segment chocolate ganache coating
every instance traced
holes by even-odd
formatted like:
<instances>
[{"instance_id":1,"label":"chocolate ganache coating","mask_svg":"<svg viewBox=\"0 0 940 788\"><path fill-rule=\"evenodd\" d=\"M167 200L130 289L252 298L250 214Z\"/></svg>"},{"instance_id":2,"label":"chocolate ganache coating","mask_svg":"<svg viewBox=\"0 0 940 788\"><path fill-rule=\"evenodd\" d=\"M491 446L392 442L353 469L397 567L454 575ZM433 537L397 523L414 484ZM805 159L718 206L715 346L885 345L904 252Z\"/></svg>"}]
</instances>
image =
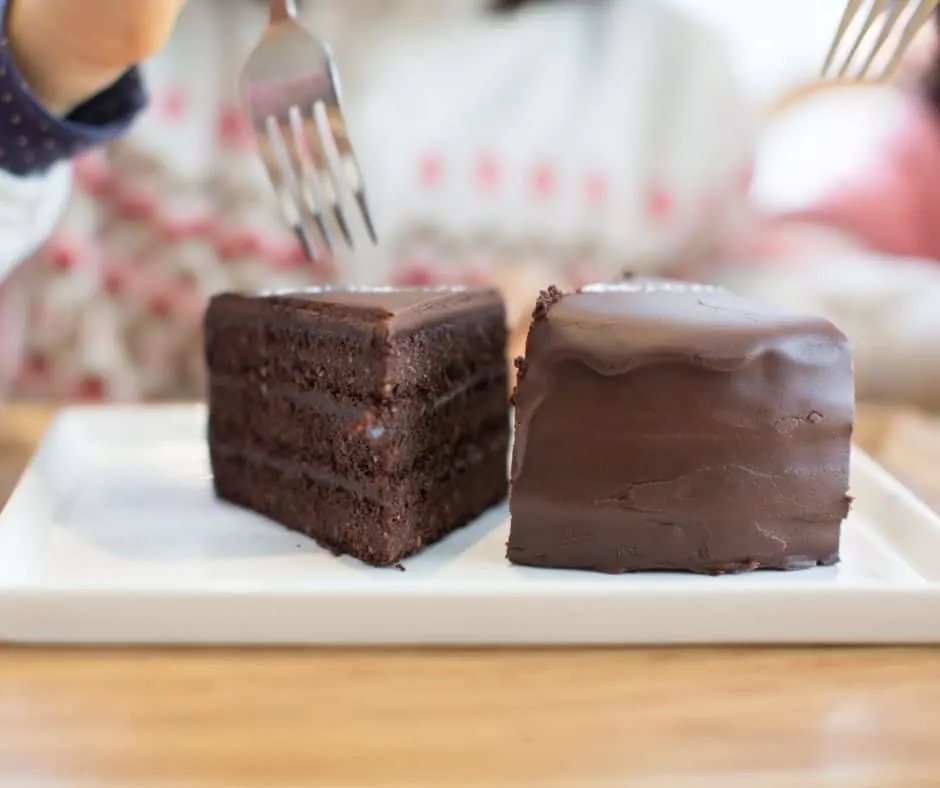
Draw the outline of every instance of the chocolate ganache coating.
<instances>
[{"instance_id":1,"label":"chocolate ganache coating","mask_svg":"<svg viewBox=\"0 0 940 788\"><path fill-rule=\"evenodd\" d=\"M849 457L854 411L853 363L847 338L825 319L790 314L713 287L637 278L619 284L591 286L568 296L553 288L543 293L536 306L515 394L516 430L511 473L509 559L516 564L618 573L645 570L680 570L716 574L766 568L794 570L838 561L841 522L848 512Z\"/></svg>"}]
</instances>

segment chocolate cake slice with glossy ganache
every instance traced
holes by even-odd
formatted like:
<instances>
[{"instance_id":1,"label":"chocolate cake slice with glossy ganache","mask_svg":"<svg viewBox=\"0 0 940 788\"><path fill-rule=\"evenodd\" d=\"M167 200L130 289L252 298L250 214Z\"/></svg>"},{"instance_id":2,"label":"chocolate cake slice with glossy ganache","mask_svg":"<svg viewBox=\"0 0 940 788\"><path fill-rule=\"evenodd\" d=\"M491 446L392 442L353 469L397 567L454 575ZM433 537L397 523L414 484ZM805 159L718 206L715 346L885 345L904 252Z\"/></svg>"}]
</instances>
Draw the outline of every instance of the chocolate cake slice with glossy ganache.
<instances>
[{"instance_id":1,"label":"chocolate cake slice with glossy ganache","mask_svg":"<svg viewBox=\"0 0 940 788\"><path fill-rule=\"evenodd\" d=\"M212 298L205 317L206 358L209 374L209 449L217 496L261 513L291 529L307 534L328 549L378 566L394 564L469 522L506 497L509 418L505 307L497 291L485 289L318 289L253 296L225 294Z\"/></svg>"},{"instance_id":2,"label":"chocolate cake slice with glossy ganache","mask_svg":"<svg viewBox=\"0 0 940 788\"><path fill-rule=\"evenodd\" d=\"M534 312L524 359L520 359L516 395L516 431L511 472L509 560L518 564L616 573L643 570L680 570L716 574L764 568L793 569L833 564L839 559L840 526L848 511L849 460L854 406L852 358L846 337L825 319L788 314L710 286L635 279L618 284L590 286L568 296L553 288L541 296Z\"/></svg>"}]
</instances>

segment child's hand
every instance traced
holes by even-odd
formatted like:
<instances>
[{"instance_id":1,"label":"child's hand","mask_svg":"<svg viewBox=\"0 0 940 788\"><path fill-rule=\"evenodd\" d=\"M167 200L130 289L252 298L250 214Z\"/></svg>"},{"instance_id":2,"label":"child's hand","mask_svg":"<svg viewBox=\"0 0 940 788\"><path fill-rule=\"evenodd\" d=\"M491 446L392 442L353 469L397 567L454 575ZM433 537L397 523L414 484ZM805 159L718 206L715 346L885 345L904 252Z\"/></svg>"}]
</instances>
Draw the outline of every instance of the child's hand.
<instances>
[{"instance_id":1,"label":"child's hand","mask_svg":"<svg viewBox=\"0 0 940 788\"><path fill-rule=\"evenodd\" d=\"M34 94L52 113L65 114L110 85L127 69L152 55L164 45L186 0L9 0L8 37L18 66Z\"/></svg>"}]
</instances>

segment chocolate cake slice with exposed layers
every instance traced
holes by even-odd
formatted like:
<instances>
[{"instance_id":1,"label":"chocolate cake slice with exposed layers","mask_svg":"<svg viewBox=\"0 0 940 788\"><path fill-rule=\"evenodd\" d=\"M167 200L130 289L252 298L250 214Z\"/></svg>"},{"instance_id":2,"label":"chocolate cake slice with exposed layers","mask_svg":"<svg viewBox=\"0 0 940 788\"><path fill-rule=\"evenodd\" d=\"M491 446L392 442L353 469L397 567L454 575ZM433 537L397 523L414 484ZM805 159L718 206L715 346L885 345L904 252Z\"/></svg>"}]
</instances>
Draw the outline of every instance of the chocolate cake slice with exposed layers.
<instances>
[{"instance_id":1,"label":"chocolate cake slice with exposed layers","mask_svg":"<svg viewBox=\"0 0 940 788\"><path fill-rule=\"evenodd\" d=\"M337 554L348 554L374 566L392 565L468 523L506 497L509 408L505 307L498 292L487 289L321 289L254 295L221 294L211 300L205 318L206 359L209 375L209 449L217 496L253 510L308 536Z\"/></svg>"}]
</instances>

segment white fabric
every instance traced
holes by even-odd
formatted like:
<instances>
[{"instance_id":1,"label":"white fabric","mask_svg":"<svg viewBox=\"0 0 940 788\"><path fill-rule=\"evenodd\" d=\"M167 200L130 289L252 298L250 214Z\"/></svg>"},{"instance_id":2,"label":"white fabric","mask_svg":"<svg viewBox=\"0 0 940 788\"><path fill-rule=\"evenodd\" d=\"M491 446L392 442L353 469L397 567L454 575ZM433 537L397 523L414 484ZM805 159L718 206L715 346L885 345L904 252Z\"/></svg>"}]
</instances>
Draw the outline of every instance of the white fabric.
<instances>
[{"instance_id":1,"label":"white fabric","mask_svg":"<svg viewBox=\"0 0 940 788\"><path fill-rule=\"evenodd\" d=\"M42 176L22 178L0 171L0 280L4 279L16 265L39 246L49 234L62 211L69 196L71 178L68 166L59 166Z\"/></svg>"},{"instance_id":2,"label":"white fabric","mask_svg":"<svg viewBox=\"0 0 940 788\"><path fill-rule=\"evenodd\" d=\"M548 6L502 25L486 26L439 41L393 63L356 108L353 118L367 175L375 196L380 227L388 237L400 237L411 223L432 226L458 239L491 233L511 248L532 239L557 253L585 241L601 245L607 258L606 268L666 254L689 227L711 187L733 178L750 152L742 104L736 99L725 61L715 41L667 9L634 0L618 2ZM441 189L421 191L415 188L414 165L428 151L444 159L448 177ZM504 186L492 197L481 196L471 176L476 158L484 152L500 163ZM532 198L530 184L532 169L543 163L554 169L558 193L543 202ZM647 191L656 187L667 193L677 212L672 222L652 223L647 210ZM612 188L603 207L584 202L582 179L597 170ZM460 103L442 99L447 96L462 96Z\"/></svg>"},{"instance_id":3,"label":"white fabric","mask_svg":"<svg viewBox=\"0 0 940 788\"><path fill-rule=\"evenodd\" d=\"M712 30L725 40L736 78L749 95L762 104L774 102L783 93L816 80L820 69L846 5L846 0L789 0L774 2L770 0L663 0Z\"/></svg>"},{"instance_id":4,"label":"white fabric","mask_svg":"<svg viewBox=\"0 0 940 788\"><path fill-rule=\"evenodd\" d=\"M37 248L50 233L68 198L71 178L68 166L60 166L41 177L21 178L0 172L0 401L5 395L9 382L14 376L21 361L27 325L28 302L24 294L3 286L10 274L23 259Z\"/></svg>"},{"instance_id":5,"label":"white fabric","mask_svg":"<svg viewBox=\"0 0 940 788\"><path fill-rule=\"evenodd\" d=\"M334 46L344 80L347 116L369 188L382 246L342 260L341 275L351 279L385 280L399 261L414 256L426 231L432 232L451 258L438 251L434 264L463 268L484 239L513 259L534 242L551 252L555 269L567 266L566 255L586 244L601 248L600 273L614 273L628 261L660 257L677 247L716 188L735 179L750 157L753 130L745 104L737 92L722 41L666 4L652 0L604 0L551 3L499 20L476 13L482 0L453 0L448 3L395 3L389 19L379 11L383 3L355 0L348 3L308 2L304 21ZM161 181L213 184L233 204L260 204L272 212L270 189L253 152L219 149L215 122L220 108L234 103L237 73L264 23L263 4L193 0L169 49L149 67L148 77L157 97L167 85L182 93L185 122L154 109L126 143L129 158L158 165ZM483 156L498 162L502 185L491 195L483 194L473 174ZM585 202L584 179L597 172L612 187L603 207ZM650 221L649 190L664 192L675 210L671 221ZM531 186L534 170L545 165L557 184L551 199L537 199ZM419 180L423 160L438 158L444 170L439 188L426 188Z\"/></svg>"},{"instance_id":6,"label":"white fabric","mask_svg":"<svg viewBox=\"0 0 940 788\"><path fill-rule=\"evenodd\" d=\"M834 90L830 89L808 96L797 105L777 114L765 129L756 152L755 176L751 196L756 207L771 214L803 211L812 208L860 173L875 172L878 160L884 157L891 138L896 137L899 124L910 111L910 97L893 86L866 86Z\"/></svg>"},{"instance_id":7,"label":"white fabric","mask_svg":"<svg viewBox=\"0 0 940 788\"><path fill-rule=\"evenodd\" d=\"M829 252L815 258L809 249L799 260L783 265L749 270L744 267L718 275L716 279L735 291L796 311L826 317L844 332L852 345L858 393L867 401L902 401L936 410L940 398L940 344L935 341L940 335L940 279L936 262L888 257L860 249L856 251Z\"/></svg>"}]
</instances>

